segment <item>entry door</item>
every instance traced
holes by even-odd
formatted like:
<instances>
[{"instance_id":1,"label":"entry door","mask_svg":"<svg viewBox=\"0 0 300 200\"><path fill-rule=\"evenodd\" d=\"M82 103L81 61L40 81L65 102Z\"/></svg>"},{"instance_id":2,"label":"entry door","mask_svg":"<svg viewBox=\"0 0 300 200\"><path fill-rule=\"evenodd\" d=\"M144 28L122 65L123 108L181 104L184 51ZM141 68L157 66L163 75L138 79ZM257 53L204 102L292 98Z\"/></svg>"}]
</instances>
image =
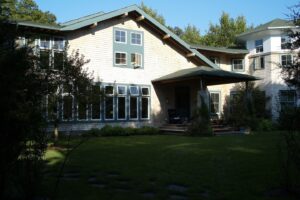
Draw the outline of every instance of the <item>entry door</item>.
<instances>
[{"instance_id":1,"label":"entry door","mask_svg":"<svg viewBox=\"0 0 300 200\"><path fill-rule=\"evenodd\" d=\"M190 88L186 86L184 87L176 87L175 90L175 108L177 112L181 117L185 117L189 119L190 117Z\"/></svg>"}]
</instances>

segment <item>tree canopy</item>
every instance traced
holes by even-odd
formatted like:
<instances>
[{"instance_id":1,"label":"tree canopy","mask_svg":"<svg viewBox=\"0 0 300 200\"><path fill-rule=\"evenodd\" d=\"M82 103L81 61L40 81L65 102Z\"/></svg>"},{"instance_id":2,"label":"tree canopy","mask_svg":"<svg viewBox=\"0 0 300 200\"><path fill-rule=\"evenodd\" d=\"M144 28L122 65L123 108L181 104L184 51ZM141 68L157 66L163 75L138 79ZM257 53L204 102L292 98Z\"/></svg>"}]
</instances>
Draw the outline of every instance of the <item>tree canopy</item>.
<instances>
[{"instance_id":1,"label":"tree canopy","mask_svg":"<svg viewBox=\"0 0 300 200\"><path fill-rule=\"evenodd\" d=\"M56 16L48 11L43 12L45 11L40 10L38 6L35 2L34 0L1 0L1 5L2 9L10 10L9 11L9 19L12 20L23 20L41 23L46 24L55 24L56 22Z\"/></svg>"}]
</instances>

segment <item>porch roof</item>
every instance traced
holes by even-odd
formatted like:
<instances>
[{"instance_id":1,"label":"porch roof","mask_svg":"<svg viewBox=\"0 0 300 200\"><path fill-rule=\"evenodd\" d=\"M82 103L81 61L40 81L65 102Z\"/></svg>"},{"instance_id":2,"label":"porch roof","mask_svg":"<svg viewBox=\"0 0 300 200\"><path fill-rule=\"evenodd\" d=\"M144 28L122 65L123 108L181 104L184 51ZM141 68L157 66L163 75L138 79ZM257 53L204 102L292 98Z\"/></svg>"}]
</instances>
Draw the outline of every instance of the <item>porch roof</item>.
<instances>
[{"instance_id":1,"label":"porch roof","mask_svg":"<svg viewBox=\"0 0 300 200\"><path fill-rule=\"evenodd\" d=\"M201 79L206 82L207 85L215 85L233 83L248 81L251 81L260 80L260 78L245 74L236 73L219 69L214 69L209 67L203 66L198 67L185 69L183 69L175 72L161 77L156 79L152 80L153 83L165 83L178 82L186 80L197 79Z\"/></svg>"}]
</instances>

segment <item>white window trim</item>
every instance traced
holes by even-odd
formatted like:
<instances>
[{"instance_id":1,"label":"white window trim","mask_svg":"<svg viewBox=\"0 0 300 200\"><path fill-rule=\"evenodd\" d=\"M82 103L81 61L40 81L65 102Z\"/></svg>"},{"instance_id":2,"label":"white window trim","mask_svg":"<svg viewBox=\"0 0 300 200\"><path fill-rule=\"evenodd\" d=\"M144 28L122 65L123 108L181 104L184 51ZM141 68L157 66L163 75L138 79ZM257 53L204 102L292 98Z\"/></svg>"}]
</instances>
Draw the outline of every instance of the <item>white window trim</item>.
<instances>
[{"instance_id":1,"label":"white window trim","mask_svg":"<svg viewBox=\"0 0 300 200\"><path fill-rule=\"evenodd\" d=\"M67 93L63 93L62 96L62 114L61 118L62 116L62 121L73 121L74 119L74 96L70 94ZM71 119L64 119L64 98L63 100L64 96L71 96L72 98L72 112L71 116L72 115Z\"/></svg>"},{"instance_id":2,"label":"white window trim","mask_svg":"<svg viewBox=\"0 0 300 200\"><path fill-rule=\"evenodd\" d=\"M125 52L115 51L114 54L114 64L117 66L127 66L128 60L127 52ZM116 56L117 53L124 54L125 54L125 58L126 60L125 64L117 64L116 61L117 57Z\"/></svg>"},{"instance_id":3,"label":"white window trim","mask_svg":"<svg viewBox=\"0 0 300 200\"><path fill-rule=\"evenodd\" d=\"M141 64L139 65L133 65L133 62L131 62L131 55L130 56L130 61L132 66L135 67L143 67L143 58L142 54L138 53L131 53L131 54L140 55L141 60Z\"/></svg>"},{"instance_id":4,"label":"white window trim","mask_svg":"<svg viewBox=\"0 0 300 200\"><path fill-rule=\"evenodd\" d=\"M129 96L133 96L138 97L140 94L139 87L137 86L129 86ZM137 88L138 94L131 94L131 88L135 88L133 87Z\"/></svg>"},{"instance_id":5,"label":"white window trim","mask_svg":"<svg viewBox=\"0 0 300 200\"><path fill-rule=\"evenodd\" d=\"M147 118L143 118L142 113L143 108L142 107L142 102L141 103L141 107L140 105L141 109L141 114L140 112L141 116L141 119L144 120L150 120L150 97L148 96L142 96L141 98L141 102L142 100L142 98L147 98L148 100L148 117Z\"/></svg>"},{"instance_id":6,"label":"white window trim","mask_svg":"<svg viewBox=\"0 0 300 200\"><path fill-rule=\"evenodd\" d=\"M118 96L117 97L117 120L122 120L122 121L126 120L127 112L126 106L127 107L126 105L127 99L125 95L120 95ZM124 118L119 118L119 98L124 98L125 100L125 114Z\"/></svg>"},{"instance_id":7,"label":"white window trim","mask_svg":"<svg viewBox=\"0 0 300 200\"><path fill-rule=\"evenodd\" d=\"M263 43L264 45L264 40L263 39L259 39L254 41L255 53L263 53L264 51L264 47ZM256 41L262 41L262 44L257 46L256 43ZM262 51L257 52L257 48L260 47L262 47Z\"/></svg>"},{"instance_id":8,"label":"white window trim","mask_svg":"<svg viewBox=\"0 0 300 200\"><path fill-rule=\"evenodd\" d=\"M219 94L219 103L217 104L219 104L218 108L219 112L215 113L219 115L221 114L221 91L209 91L211 97L211 94ZM211 113L211 110L210 111Z\"/></svg>"},{"instance_id":9,"label":"white window trim","mask_svg":"<svg viewBox=\"0 0 300 200\"><path fill-rule=\"evenodd\" d=\"M138 110L139 106L139 96L133 95L131 96L129 96L129 107L128 105L129 109L129 118L130 120L134 120L137 121L139 117L139 108ZM131 97L133 97L137 99L136 112L136 116L138 117L135 118L131 118Z\"/></svg>"},{"instance_id":10,"label":"white window trim","mask_svg":"<svg viewBox=\"0 0 300 200\"><path fill-rule=\"evenodd\" d=\"M282 57L285 56L289 56L290 55L291 57L291 63L295 62L294 61L294 57L293 54L282 54L280 56L280 64L282 67L286 67L288 65L282 65Z\"/></svg>"},{"instance_id":11,"label":"white window trim","mask_svg":"<svg viewBox=\"0 0 300 200\"><path fill-rule=\"evenodd\" d=\"M136 32L131 32L130 35L130 43L131 45L142 46L143 42L143 37L142 33ZM132 43L132 34L139 34L141 37L141 44L136 44Z\"/></svg>"},{"instance_id":12,"label":"white window trim","mask_svg":"<svg viewBox=\"0 0 300 200\"><path fill-rule=\"evenodd\" d=\"M125 30L115 29L114 32L114 42L116 43L123 44L127 44L127 31ZM116 32L118 31L125 32L125 42L117 41L116 40Z\"/></svg>"},{"instance_id":13,"label":"white window trim","mask_svg":"<svg viewBox=\"0 0 300 200\"><path fill-rule=\"evenodd\" d=\"M245 71L244 59L232 59L232 70L235 71ZM242 65L243 69L235 69L234 66L234 61L236 60L241 60L242 61Z\"/></svg>"}]
</instances>

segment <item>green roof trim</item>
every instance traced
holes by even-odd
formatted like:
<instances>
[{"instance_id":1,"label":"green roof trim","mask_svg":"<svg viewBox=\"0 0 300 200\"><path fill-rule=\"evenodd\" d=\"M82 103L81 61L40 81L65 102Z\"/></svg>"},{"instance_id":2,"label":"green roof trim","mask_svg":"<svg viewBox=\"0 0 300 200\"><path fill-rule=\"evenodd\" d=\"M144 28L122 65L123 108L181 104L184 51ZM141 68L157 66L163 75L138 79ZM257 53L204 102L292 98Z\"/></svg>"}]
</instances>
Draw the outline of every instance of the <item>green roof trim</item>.
<instances>
[{"instance_id":1,"label":"green roof trim","mask_svg":"<svg viewBox=\"0 0 300 200\"><path fill-rule=\"evenodd\" d=\"M221 80L222 83L231 83L245 81L251 81L260 80L260 78L245 74L236 73L219 69L215 69L203 66L200 67L184 69L180 70L162 77L152 80L152 82L156 82L175 81L187 79L200 77L206 79L211 79L213 82L213 79L217 79Z\"/></svg>"},{"instance_id":2,"label":"green roof trim","mask_svg":"<svg viewBox=\"0 0 300 200\"><path fill-rule=\"evenodd\" d=\"M211 46L199 45L191 44L191 48L199 50L211 51L216 52L231 54L246 54L250 52L246 49L238 49L223 47L215 47Z\"/></svg>"},{"instance_id":3,"label":"green roof trim","mask_svg":"<svg viewBox=\"0 0 300 200\"><path fill-rule=\"evenodd\" d=\"M293 22L294 21L288 20L286 20L277 18L264 24L258 26L253 29L251 29L245 32L240 34L237 36L238 38L243 36L258 32L267 30L276 29L283 29L294 28L296 27Z\"/></svg>"},{"instance_id":4,"label":"green roof trim","mask_svg":"<svg viewBox=\"0 0 300 200\"><path fill-rule=\"evenodd\" d=\"M15 21L17 22L12 22L12 24L17 24L19 26L26 26L36 28L44 29L53 30L60 31L61 27L60 25L50 25L44 24L28 21Z\"/></svg>"},{"instance_id":5,"label":"green roof trim","mask_svg":"<svg viewBox=\"0 0 300 200\"><path fill-rule=\"evenodd\" d=\"M191 46L185 42L175 34L172 32L166 27L161 24L153 18L147 14L140 8L136 5L133 5L117 10L106 13L98 13L91 15L86 16L81 18L69 21L58 26L53 27L53 26L40 25L36 24L35 25L28 23L16 23L19 25L28 26L38 28L62 31L73 31L93 24L97 22L99 22L123 15L125 13L133 12L134 11L139 13L139 14L144 16L146 20L147 20L164 32L170 35L172 39L173 39L177 42L182 46L192 53L193 53L205 63L209 66L213 68L218 68L218 66L196 50L189 47Z\"/></svg>"}]
</instances>

